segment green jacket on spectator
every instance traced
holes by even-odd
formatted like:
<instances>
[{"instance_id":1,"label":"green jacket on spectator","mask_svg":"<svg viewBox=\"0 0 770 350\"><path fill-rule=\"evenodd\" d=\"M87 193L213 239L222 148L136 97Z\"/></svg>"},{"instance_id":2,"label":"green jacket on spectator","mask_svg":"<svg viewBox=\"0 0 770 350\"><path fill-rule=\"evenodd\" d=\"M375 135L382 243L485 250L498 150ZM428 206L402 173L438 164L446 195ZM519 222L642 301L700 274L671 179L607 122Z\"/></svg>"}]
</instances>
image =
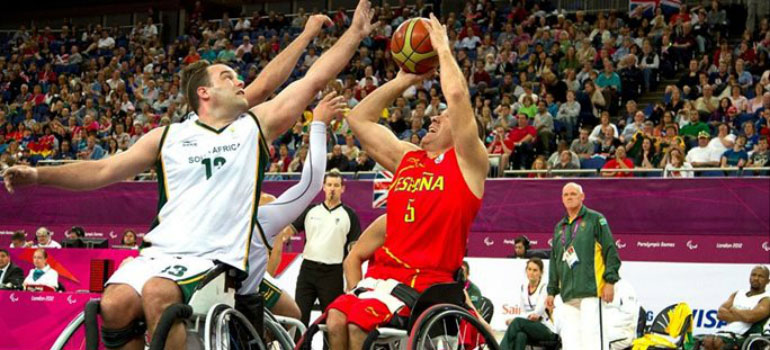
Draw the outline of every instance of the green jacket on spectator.
<instances>
[{"instance_id":1,"label":"green jacket on spectator","mask_svg":"<svg viewBox=\"0 0 770 350\"><path fill-rule=\"evenodd\" d=\"M705 132L710 134L710 130L709 125L701 121L696 122L698 123L692 124L688 124L681 128L680 135L685 136L696 138L700 132Z\"/></svg>"},{"instance_id":2,"label":"green jacket on spectator","mask_svg":"<svg viewBox=\"0 0 770 350\"><path fill-rule=\"evenodd\" d=\"M583 206L578 213L577 217L572 221L566 216L555 226L552 242L549 270L548 295L554 296L560 294L564 302L577 298L598 297L605 283L614 283L620 280L618 271L621 264L609 226L605 217L600 213ZM563 258L564 253L569 247L573 247L579 260L572 268Z\"/></svg>"}]
</instances>

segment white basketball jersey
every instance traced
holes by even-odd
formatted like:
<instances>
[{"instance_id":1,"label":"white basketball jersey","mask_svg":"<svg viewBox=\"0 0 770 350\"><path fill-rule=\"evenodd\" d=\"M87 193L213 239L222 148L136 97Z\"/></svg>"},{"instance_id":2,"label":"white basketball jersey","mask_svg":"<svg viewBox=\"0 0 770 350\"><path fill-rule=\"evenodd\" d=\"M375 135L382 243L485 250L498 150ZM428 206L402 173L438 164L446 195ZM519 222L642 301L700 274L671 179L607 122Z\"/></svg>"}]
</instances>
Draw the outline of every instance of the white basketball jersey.
<instances>
[{"instance_id":1,"label":"white basketball jersey","mask_svg":"<svg viewBox=\"0 0 770 350\"><path fill-rule=\"evenodd\" d=\"M202 123L196 118L168 126L162 137L157 166L159 189L158 213L151 230L144 239L152 244L142 254L161 253L171 255L190 255L222 262L248 272L248 253L254 228L261 184L268 155L267 147L256 118L252 113L245 113L226 127L216 130Z\"/></svg>"},{"instance_id":2,"label":"white basketball jersey","mask_svg":"<svg viewBox=\"0 0 770 350\"><path fill-rule=\"evenodd\" d=\"M733 300L733 308L740 310L750 310L755 308L763 298L770 297L768 293L759 294L751 296L747 296L748 290L738 290ZM741 336L751 328L752 324L739 321L735 321L728 324L720 331L731 332Z\"/></svg>"}]
</instances>

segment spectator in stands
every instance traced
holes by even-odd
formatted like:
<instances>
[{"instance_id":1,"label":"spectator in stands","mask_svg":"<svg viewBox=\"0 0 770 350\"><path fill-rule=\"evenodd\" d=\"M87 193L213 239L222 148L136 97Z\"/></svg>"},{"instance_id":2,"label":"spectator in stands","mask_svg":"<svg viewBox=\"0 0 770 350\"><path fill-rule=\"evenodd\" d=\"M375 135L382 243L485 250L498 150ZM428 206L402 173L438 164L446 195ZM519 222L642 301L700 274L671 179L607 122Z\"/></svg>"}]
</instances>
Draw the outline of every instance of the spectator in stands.
<instances>
[{"instance_id":1,"label":"spectator in stands","mask_svg":"<svg viewBox=\"0 0 770 350\"><path fill-rule=\"evenodd\" d=\"M58 242L54 241L51 237L53 233L45 227L39 227L36 232L37 244L32 247L37 248L61 248L61 246Z\"/></svg>"},{"instance_id":2,"label":"spectator in stands","mask_svg":"<svg viewBox=\"0 0 770 350\"><path fill-rule=\"evenodd\" d=\"M546 101L541 99L537 105L537 112L534 118L533 124L537 132L537 138L539 153L549 154L551 149L551 144L554 134L554 127L553 116L548 112L547 108Z\"/></svg>"},{"instance_id":3,"label":"spectator in stands","mask_svg":"<svg viewBox=\"0 0 770 350\"><path fill-rule=\"evenodd\" d=\"M518 120L518 124L510 130L505 141L508 143L507 147L513 150L513 166L514 170L519 170L527 167L533 154L533 147L536 137L536 129L528 123L528 116L525 114L520 114L517 116Z\"/></svg>"},{"instance_id":4,"label":"spectator in stands","mask_svg":"<svg viewBox=\"0 0 770 350\"><path fill-rule=\"evenodd\" d=\"M606 111L601 113L600 124L595 126L589 136L589 141L596 143L600 143L604 138L603 133L603 129L608 126L612 128L612 133L616 139L619 135L619 133L616 125L610 122L610 113Z\"/></svg>"},{"instance_id":5,"label":"spectator in stands","mask_svg":"<svg viewBox=\"0 0 770 350\"><path fill-rule=\"evenodd\" d=\"M126 247L130 247L132 249L138 249L137 239L137 235L135 231L131 229L127 229L129 230L125 230L122 236L121 241L121 245Z\"/></svg>"},{"instance_id":6,"label":"spectator in stands","mask_svg":"<svg viewBox=\"0 0 770 350\"><path fill-rule=\"evenodd\" d=\"M527 280L521 285L519 306L523 312L515 318L506 320L508 327L501 341L501 350L524 350L528 344L532 344L541 341L552 341L558 339L555 326L550 313L546 310L547 286L547 281L542 278L544 264L540 259L535 257L528 260L526 267Z\"/></svg>"},{"instance_id":7,"label":"spectator in stands","mask_svg":"<svg viewBox=\"0 0 770 350\"><path fill-rule=\"evenodd\" d=\"M548 160L547 164L549 168L553 168L557 164L560 162L561 154L564 151L568 151L570 154L570 163L574 164L578 169L580 166L579 159L578 155L570 150L569 145L566 140L561 140L557 145L557 150L551 154Z\"/></svg>"},{"instance_id":8,"label":"spectator in stands","mask_svg":"<svg viewBox=\"0 0 770 350\"><path fill-rule=\"evenodd\" d=\"M0 289L9 289L13 290L17 289L21 289L24 278L23 270L12 262L8 251L4 249L0 248Z\"/></svg>"},{"instance_id":9,"label":"spectator in stands","mask_svg":"<svg viewBox=\"0 0 770 350\"><path fill-rule=\"evenodd\" d=\"M716 155L713 150L708 147L710 137L708 133L702 130L698 135L698 147L694 147L687 152L686 161L694 167L715 167L719 165L721 155Z\"/></svg>"},{"instance_id":10,"label":"spectator in stands","mask_svg":"<svg viewBox=\"0 0 770 350\"><path fill-rule=\"evenodd\" d=\"M413 116L411 122L411 128L405 131L398 137L402 140L407 141L411 139L412 135L417 135L421 139L428 133L423 127L423 118L418 116Z\"/></svg>"},{"instance_id":11,"label":"spectator in stands","mask_svg":"<svg viewBox=\"0 0 770 350\"><path fill-rule=\"evenodd\" d=\"M331 152L328 156L327 167L327 171L332 169L336 169L343 172L348 171L350 166L350 160L342 153L342 149L340 145L334 145Z\"/></svg>"},{"instance_id":12,"label":"spectator in stands","mask_svg":"<svg viewBox=\"0 0 770 350\"><path fill-rule=\"evenodd\" d=\"M34 242L30 241L26 241L26 233L23 231L18 230L14 232L11 237L11 241L10 248L28 248L33 246Z\"/></svg>"},{"instance_id":13,"label":"spectator in stands","mask_svg":"<svg viewBox=\"0 0 770 350\"><path fill-rule=\"evenodd\" d=\"M580 159L587 159L593 156L595 150L596 144L589 139L589 130L585 128L581 128L580 133L578 138L572 141L570 148L571 151L577 154Z\"/></svg>"},{"instance_id":14,"label":"spectator in stands","mask_svg":"<svg viewBox=\"0 0 770 350\"><path fill-rule=\"evenodd\" d=\"M703 88L703 95L697 99L696 104L696 108L701 115L705 119L716 111L719 105L719 99L713 95L714 89L712 85L705 85Z\"/></svg>"},{"instance_id":15,"label":"spectator in stands","mask_svg":"<svg viewBox=\"0 0 770 350\"><path fill-rule=\"evenodd\" d=\"M575 100L575 91L569 90L566 94L566 101L560 105L556 116L556 120L563 125L565 130L567 139L571 139L575 137L575 129L577 125L577 122L580 111L580 103Z\"/></svg>"},{"instance_id":16,"label":"spectator in stands","mask_svg":"<svg viewBox=\"0 0 770 350\"><path fill-rule=\"evenodd\" d=\"M715 137L709 141L708 148L712 150L715 154L719 154L721 155L728 150L733 148L736 140L736 135L729 132L730 129L728 124L720 123L717 127L718 132L716 137Z\"/></svg>"},{"instance_id":17,"label":"spectator in stands","mask_svg":"<svg viewBox=\"0 0 770 350\"><path fill-rule=\"evenodd\" d=\"M689 178L693 177L693 171L687 171L692 169L692 165L686 161L683 152L680 148L674 147L665 155L663 162L665 163L664 168L664 177L674 177Z\"/></svg>"},{"instance_id":18,"label":"spectator in stands","mask_svg":"<svg viewBox=\"0 0 770 350\"><path fill-rule=\"evenodd\" d=\"M577 158L574 153L568 150L562 150L559 156L559 161L551 168L554 170L563 170L580 169L579 162L576 162ZM560 177L570 177L575 175L574 173L566 172L564 173L554 174Z\"/></svg>"},{"instance_id":19,"label":"spectator in stands","mask_svg":"<svg viewBox=\"0 0 770 350\"><path fill-rule=\"evenodd\" d=\"M741 135L746 137L746 142L745 146L747 151L754 151L757 144L759 140L759 135L756 133L754 124L750 121L747 121L742 123L743 134Z\"/></svg>"},{"instance_id":20,"label":"spectator in stands","mask_svg":"<svg viewBox=\"0 0 770 350\"><path fill-rule=\"evenodd\" d=\"M361 151L355 142L355 138L352 133L345 136L345 144L341 146L342 153L351 161L356 160L357 156Z\"/></svg>"},{"instance_id":21,"label":"spectator in stands","mask_svg":"<svg viewBox=\"0 0 770 350\"><path fill-rule=\"evenodd\" d=\"M36 249L33 255L33 262L34 268L30 270L28 275L22 284L25 290L36 291L56 291L59 287L58 272L50 267L47 262L48 255L45 249Z\"/></svg>"},{"instance_id":22,"label":"spectator in stands","mask_svg":"<svg viewBox=\"0 0 770 350\"><path fill-rule=\"evenodd\" d=\"M710 136L710 129L708 125L700 120L700 113L690 113L690 120L688 124L680 128L679 134L684 137L686 141L688 141L699 136L702 132Z\"/></svg>"},{"instance_id":23,"label":"spectator in stands","mask_svg":"<svg viewBox=\"0 0 770 350\"><path fill-rule=\"evenodd\" d=\"M629 143L634 135L638 132L642 132L644 124L645 118L644 112L640 111L636 111L633 116L633 122L626 125L620 137L620 141L623 143Z\"/></svg>"},{"instance_id":24,"label":"spectator in stands","mask_svg":"<svg viewBox=\"0 0 770 350\"><path fill-rule=\"evenodd\" d=\"M369 157L365 151L360 151L354 161L354 164L352 170L356 172L360 172L362 171L366 172L368 171L372 171L376 164L374 160Z\"/></svg>"},{"instance_id":25,"label":"spectator in stands","mask_svg":"<svg viewBox=\"0 0 770 350\"><path fill-rule=\"evenodd\" d=\"M634 164L636 168L649 169L653 169L657 167L661 160L658 152L657 152L653 143L653 139L648 137L642 136L642 143L641 150L637 154L634 160Z\"/></svg>"},{"instance_id":26,"label":"spectator in stands","mask_svg":"<svg viewBox=\"0 0 770 350\"><path fill-rule=\"evenodd\" d=\"M603 127L600 142L597 146L597 154L605 159L609 158L614 156L617 148L620 144L620 143L614 130L611 126L608 125Z\"/></svg>"},{"instance_id":27,"label":"spectator in stands","mask_svg":"<svg viewBox=\"0 0 770 350\"><path fill-rule=\"evenodd\" d=\"M604 164L601 170L612 170L616 169L620 170L627 169L634 169L634 164L632 160L626 157L626 150L624 146L621 145L616 148L615 153L615 157ZM607 177L633 177L633 173L629 172L619 171L615 171L611 172L602 172L602 176Z\"/></svg>"},{"instance_id":28,"label":"spectator in stands","mask_svg":"<svg viewBox=\"0 0 770 350\"><path fill-rule=\"evenodd\" d=\"M749 159L747 167L765 167L770 166L770 150L768 149L768 145L769 141L767 136L762 136L759 140L757 147Z\"/></svg>"},{"instance_id":29,"label":"spectator in stands","mask_svg":"<svg viewBox=\"0 0 770 350\"><path fill-rule=\"evenodd\" d=\"M528 175L529 178L547 178L551 175L547 172L548 168L547 162L544 156L538 155L534 161L530 170L535 171L541 171L536 173L531 171Z\"/></svg>"},{"instance_id":30,"label":"spectator in stands","mask_svg":"<svg viewBox=\"0 0 770 350\"><path fill-rule=\"evenodd\" d=\"M470 273L469 263L465 260L463 260L462 266L464 281L465 281L464 288L470 299L473 305L476 309L480 309L483 300L481 290L469 279Z\"/></svg>"},{"instance_id":31,"label":"spectator in stands","mask_svg":"<svg viewBox=\"0 0 770 350\"><path fill-rule=\"evenodd\" d=\"M746 143L746 137L743 135L739 135L736 140L734 144L733 148L726 151L722 154L720 162L720 166L724 168L727 167L743 167L748 161L748 154L744 147Z\"/></svg>"},{"instance_id":32,"label":"spectator in stands","mask_svg":"<svg viewBox=\"0 0 770 350\"><path fill-rule=\"evenodd\" d=\"M620 78L618 74L614 72L614 68L611 61L608 59L603 62L604 71L599 76L595 82L598 87L602 89L608 88L612 88L617 92L621 92L621 83Z\"/></svg>"},{"instance_id":33,"label":"spectator in stands","mask_svg":"<svg viewBox=\"0 0 770 350\"><path fill-rule=\"evenodd\" d=\"M513 151L512 149L508 147L508 143L506 139L505 129L503 125L496 125L491 136L491 142L488 142L487 151L488 155L500 155L499 162L497 164L498 158L494 157L490 157L490 165L493 167L498 167L501 171L498 173L502 174L502 170L507 170L510 157Z\"/></svg>"},{"instance_id":34,"label":"spectator in stands","mask_svg":"<svg viewBox=\"0 0 770 350\"><path fill-rule=\"evenodd\" d=\"M747 333L751 332L753 324L770 316L770 297L766 293L766 288L770 279L770 271L767 267L759 265L753 268L750 275L750 286L749 290L741 289L731 294L729 298L718 308L717 318L728 324L713 335L706 335L700 343L707 350L715 350L740 348ZM761 324L756 331L761 332Z\"/></svg>"}]
</instances>

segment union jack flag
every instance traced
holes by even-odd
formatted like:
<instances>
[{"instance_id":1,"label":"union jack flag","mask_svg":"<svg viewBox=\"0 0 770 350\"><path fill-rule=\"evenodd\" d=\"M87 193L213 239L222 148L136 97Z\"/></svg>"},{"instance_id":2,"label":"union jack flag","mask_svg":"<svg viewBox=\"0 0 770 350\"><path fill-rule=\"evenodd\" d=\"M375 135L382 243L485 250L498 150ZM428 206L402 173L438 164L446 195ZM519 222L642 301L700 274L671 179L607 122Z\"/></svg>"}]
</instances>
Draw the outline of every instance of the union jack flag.
<instances>
[{"instance_id":1,"label":"union jack flag","mask_svg":"<svg viewBox=\"0 0 770 350\"><path fill-rule=\"evenodd\" d=\"M390 187L393 180L393 174L388 171L378 171L375 177L373 184L373 197L372 208L385 208L387 204L388 191Z\"/></svg>"}]
</instances>

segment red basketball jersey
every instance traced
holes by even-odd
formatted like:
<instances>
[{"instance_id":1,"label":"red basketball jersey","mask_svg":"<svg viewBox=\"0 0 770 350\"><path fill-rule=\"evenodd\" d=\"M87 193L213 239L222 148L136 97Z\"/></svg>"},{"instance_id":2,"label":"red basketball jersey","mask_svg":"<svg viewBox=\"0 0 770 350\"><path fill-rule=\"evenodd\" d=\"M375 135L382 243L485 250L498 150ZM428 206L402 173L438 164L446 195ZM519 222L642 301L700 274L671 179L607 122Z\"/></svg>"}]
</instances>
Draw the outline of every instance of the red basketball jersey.
<instances>
[{"instance_id":1,"label":"red basketball jersey","mask_svg":"<svg viewBox=\"0 0 770 350\"><path fill-rule=\"evenodd\" d=\"M433 159L429 158L426 152L422 150L408 152L403 158L396 172L388 194L387 213L387 234L384 245L376 251L368 266L367 277L382 279L393 278L420 291L435 283L453 281L455 272L460 268L465 254L470 227L481 205L481 200L473 194L466 183L460 170L454 147Z\"/></svg>"}]
</instances>

